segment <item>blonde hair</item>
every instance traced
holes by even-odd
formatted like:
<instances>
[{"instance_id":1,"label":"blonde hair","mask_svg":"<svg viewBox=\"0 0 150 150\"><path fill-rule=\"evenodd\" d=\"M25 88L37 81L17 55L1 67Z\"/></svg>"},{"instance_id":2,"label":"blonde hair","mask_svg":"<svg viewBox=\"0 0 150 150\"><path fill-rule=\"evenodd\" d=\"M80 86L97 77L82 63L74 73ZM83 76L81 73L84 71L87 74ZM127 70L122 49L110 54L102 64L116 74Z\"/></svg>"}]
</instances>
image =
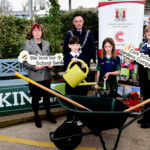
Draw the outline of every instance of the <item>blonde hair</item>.
<instances>
[{"instance_id":1,"label":"blonde hair","mask_svg":"<svg viewBox=\"0 0 150 150\"><path fill-rule=\"evenodd\" d=\"M144 39L146 39L146 32L150 31L150 25L147 25L144 30Z\"/></svg>"},{"instance_id":2,"label":"blonde hair","mask_svg":"<svg viewBox=\"0 0 150 150\"><path fill-rule=\"evenodd\" d=\"M113 39L111 38L105 38L102 44L102 53L101 57L102 59L106 56L106 52L104 48L104 47L107 42L112 45L112 58L115 59L116 57L115 48L115 44Z\"/></svg>"}]
</instances>

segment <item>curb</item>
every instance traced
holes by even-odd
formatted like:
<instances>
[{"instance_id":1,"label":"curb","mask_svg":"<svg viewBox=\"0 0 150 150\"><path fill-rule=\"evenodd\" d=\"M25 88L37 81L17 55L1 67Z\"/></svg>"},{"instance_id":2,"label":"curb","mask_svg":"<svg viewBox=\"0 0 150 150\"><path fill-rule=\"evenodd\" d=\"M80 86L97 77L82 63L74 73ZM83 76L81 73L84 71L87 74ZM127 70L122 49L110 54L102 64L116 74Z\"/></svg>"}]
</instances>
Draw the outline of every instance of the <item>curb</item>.
<instances>
[{"instance_id":1,"label":"curb","mask_svg":"<svg viewBox=\"0 0 150 150\"><path fill-rule=\"evenodd\" d=\"M34 113L32 112L24 112L26 113L12 114L7 115L3 116L0 116L0 128L4 127L8 127L9 126L18 124L25 123L29 122L34 121ZM52 117L53 115L54 117L63 115L67 113L67 110L63 109L65 108L60 107L56 108L51 108ZM39 110L39 115L41 119L41 120L45 119L45 114L46 116L45 110Z\"/></svg>"}]
</instances>

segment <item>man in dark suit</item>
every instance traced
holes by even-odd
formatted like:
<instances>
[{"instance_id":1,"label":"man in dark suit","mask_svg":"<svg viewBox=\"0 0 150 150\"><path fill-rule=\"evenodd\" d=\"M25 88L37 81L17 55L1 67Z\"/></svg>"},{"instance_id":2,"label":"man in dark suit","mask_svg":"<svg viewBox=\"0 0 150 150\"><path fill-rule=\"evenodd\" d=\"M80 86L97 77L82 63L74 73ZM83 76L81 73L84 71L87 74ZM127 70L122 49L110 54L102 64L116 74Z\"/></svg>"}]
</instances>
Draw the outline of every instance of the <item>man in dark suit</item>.
<instances>
[{"instance_id":1,"label":"man in dark suit","mask_svg":"<svg viewBox=\"0 0 150 150\"><path fill-rule=\"evenodd\" d=\"M70 38L74 36L78 37L80 41L81 45L79 52L83 54L85 57L86 61L89 67L90 65L90 61L92 57L95 52L95 46L93 36L91 31L85 29L84 26L84 21L82 16L80 15L75 15L73 19L73 21L74 29L73 29L69 31L65 34L65 39L63 49L64 55L65 55L70 52L70 48L68 47L69 41Z\"/></svg>"}]
</instances>

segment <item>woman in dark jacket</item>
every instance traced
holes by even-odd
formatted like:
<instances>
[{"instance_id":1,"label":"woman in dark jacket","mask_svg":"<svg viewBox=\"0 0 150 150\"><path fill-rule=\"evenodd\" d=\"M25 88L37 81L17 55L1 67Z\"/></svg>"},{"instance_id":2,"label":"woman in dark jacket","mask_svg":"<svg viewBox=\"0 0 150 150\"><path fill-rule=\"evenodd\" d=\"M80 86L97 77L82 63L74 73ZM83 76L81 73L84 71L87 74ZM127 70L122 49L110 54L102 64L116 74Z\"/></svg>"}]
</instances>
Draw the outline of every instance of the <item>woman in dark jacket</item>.
<instances>
[{"instance_id":1,"label":"woman in dark jacket","mask_svg":"<svg viewBox=\"0 0 150 150\"><path fill-rule=\"evenodd\" d=\"M149 68L145 68L143 65L139 65L139 77L141 89L141 91L143 95L144 100L146 100L150 98L150 93L149 89L150 83L150 70ZM148 25L145 29L144 31L145 35L144 34L145 38L145 39L140 49L140 52L146 54L144 55L149 55L150 58L150 25ZM150 110L144 114L142 119L138 120L138 123L141 124L141 128L149 128L150 126ZM149 103L144 106L144 109L149 108L150 108L150 103Z\"/></svg>"},{"instance_id":2,"label":"woman in dark jacket","mask_svg":"<svg viewBox=\"0 0 150 150\"><path fill-rule=\"evenodd\" d=\"M42 39L43 35L43 30L40 24L34 24L31 29L30 36L31 40L28 41L24 43L23 49L29 51L27 52L31 55L42 55L49 56L50 54L50 43ZM39 101L43 96L43 104L45 108L46 112L46 120L50 121L52 123L56 123L56 120L51 116L50 109L50 94L47 92L29 83L30 94L32 98L32 105L35 116L35 123L36 127L41 128L42 126L39 115L38 116L39 105ZM50 68L54 67L52 65L46 66L40 66L30 65L29 63L25 62L24 63L24 67L25 65L28 69L28 77L48 88L50 88Z\"/></svg>"}]
</instances>

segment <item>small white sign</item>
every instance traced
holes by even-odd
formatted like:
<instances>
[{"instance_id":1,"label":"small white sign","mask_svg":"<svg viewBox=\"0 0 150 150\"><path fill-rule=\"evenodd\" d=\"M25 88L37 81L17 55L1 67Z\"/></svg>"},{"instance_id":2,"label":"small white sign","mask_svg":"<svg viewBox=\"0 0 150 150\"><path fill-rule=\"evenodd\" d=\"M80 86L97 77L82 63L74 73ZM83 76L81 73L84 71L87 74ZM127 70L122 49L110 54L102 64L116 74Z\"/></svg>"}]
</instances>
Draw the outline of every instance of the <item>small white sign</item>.
<instances>
[{"instance_id":1,"label":"small white sign","mask_svg":"<svg viewBox=\"0 0 150 150\"><path fill-rule=\"evenodd\" d=\"M149 56L144 54L145 53L141 53L138 51L134 50L134 47L129 48L127 48L131 46L129 45L130 46L125 46L124 49L120 49L120 54L122 54L124 56L136 61L138 63L144 66L145 67L150 68L150 57Z\"/></svg>"},{"instance_id":2,"label":"small white sign","mask_svg":"<svg viewBox=\"0 0 150 150\"><path fill-rule=\"evenodd\" d=\"M30 65L43 66L41 65L47 66L51 65L56 66L62 66L63 64L63 54L61 53L56 54L52 56L51 54L51 56L37 55L29 55L28 51L24 50L19 54L18 59L20 63L23 63L25 61L29 63Z\"/></svg>"}]
</instances>

